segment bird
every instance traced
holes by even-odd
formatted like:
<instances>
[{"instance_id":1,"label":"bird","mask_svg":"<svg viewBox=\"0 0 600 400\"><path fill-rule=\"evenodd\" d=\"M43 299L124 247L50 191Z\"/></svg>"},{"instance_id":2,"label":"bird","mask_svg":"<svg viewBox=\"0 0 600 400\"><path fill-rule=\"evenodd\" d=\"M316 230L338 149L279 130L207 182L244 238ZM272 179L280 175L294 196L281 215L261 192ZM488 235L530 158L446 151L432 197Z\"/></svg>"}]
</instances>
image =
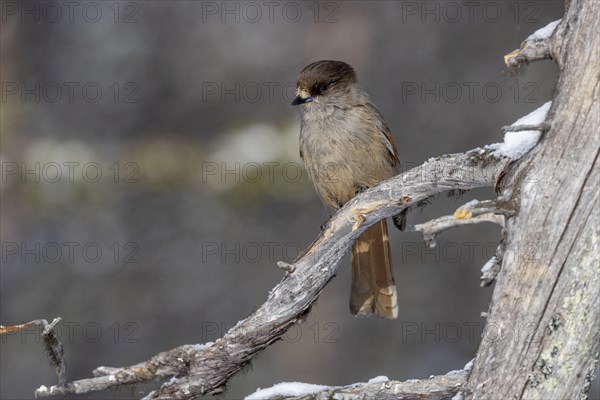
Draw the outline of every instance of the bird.
<instances>
[{"instance_id":1,"label":"bird","mask_svg":"<svg viewBox=\"0 0 600 400\"><path fill-rule=\"evenodd\" d=\"M322 60L311 63L302 69L297 79L295 97L291 104L300 108L301 122L299 142L300 156L318 196L329 209L337 210L359 193L400 172L400 162L392 134L382 114L373 104L369 96L358 83L355 71L348 63L342 61ZM387 224L384 219L365 230L352 246L351 259L352 279L350 301L350 310L353 315L362 317L374 314L385 319L396 319L398 315L398 296L394 278ZM394 224L402 231L405 226L405 211L393 217Z\"/></svg>"}]
</instances>

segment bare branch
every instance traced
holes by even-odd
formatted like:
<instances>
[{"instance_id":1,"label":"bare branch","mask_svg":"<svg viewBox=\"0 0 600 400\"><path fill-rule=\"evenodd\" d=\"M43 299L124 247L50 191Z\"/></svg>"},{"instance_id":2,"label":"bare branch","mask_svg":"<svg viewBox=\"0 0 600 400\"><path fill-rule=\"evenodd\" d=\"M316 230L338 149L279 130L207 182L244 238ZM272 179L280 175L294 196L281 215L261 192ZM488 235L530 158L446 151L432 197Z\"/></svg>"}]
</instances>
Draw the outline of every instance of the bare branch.
<instances>
[{"instance_id":1,"label":"bare branch","mask_svg":"<svg viewBox=\"0 0 600 400\"><path fill-rule=\"evenodd\" d=\"M56 387L63 387L66 383L66 376L67 368L66 361L64 357L64 351L62 343L59 340L54 329L56 325L60 322L61 318L55 318L52 323L49 324L45 319L34 320L24 324L6 326L0 325L0 334L8 334L27 330L41 326L45 329L42 333L44 347L50 360L52 366L55 367L58 378L58 383Z\"/></svg>"},{"instance_id":2,"label":"bare branch","mask_svg":"<svg viewBox=\"0 0 600 400\"><path fill-rule=\"evenodd\" d=\"M165 379L185 373L188 369L186 361L200 350L203 346L184 345L166 352L160 353L148 360L138 364L129 367L123 368L99 367L93 371L94 378L84 379L72 382L62 387L56 386L47 387L43 385L35 391L35 397L44 397L57 395L80 394L104 390L112 387L152 380Z\"/></svg>"},{"instance_id":3,"label":"bare branch","mask_svg":"<svg viewBox=\"0 0 600 400\"><path fill-rule=\"evenodd\" d=\"M550 59L551 57L549 43L549 39L540 39L542 40L524 41L520 48L504 56L504 61L507 67L511 69L518 69L527 64L533 62L545 59Z\"/></svg>"},{"instance_id":4,"label":"bare branch","mask_svg":"<svg viewBox=\"0 0 600 400\"><path fill-rule=\"evenodd\" d=\"M486 150L477 149L469 152L438 157L365 191L349 202L328 221L324 229L311 246L293 265L295 272L286 274L283 279L271 292L265 303L253 314L241 321L216 342L203 345L187 345L159 354L151 359L133 366L122 368L112 368L100 367L93 372L97 377L74 382L63 387L40 387L35 394L40 397L53 394L84 393L135 382L176 377L151 394L151 398L177 398L190 399L206 394L219 392L229 378L242 369L254 355L282 337L291 326L303 320L320 293L338 270L341 259L362 232L381 219L395 215L410 206L434 194L454 189L467 189L492 186L509 163L508 159L499 159Z\"/></svg>"},{"instance_id":5,"label":"bare branch","mask_svg":"<svg viewBox=\"0 0 600 400\"><path fill-rule=\"evenodd\" d=\"M559 20L551 23L531 35L521 44L520 48L504 56L504 61L507 67L512 70L517 70L529 63L545 59L549 59L553 58L552 49L552 43L554 32L561 21Z\"/></svg>"},{"instance_id":6,"label":"bare branch","mask_svg":"<svg viewBox=\"0 0 600 400\"><path fill-rule=\"evenodd\" d=\"M516 132L536 130L544 132L548 131L551 127L551 124L548 122L544 122L536 125L515 125L503 126L501 129L503 133L510 132Z\"/></svg>"},{"instance_id":7,"label":"bare branch","mask_svg":"<svg viewBox=\"0 0 600 400\"><path fill-rule=\"evenodd\" d=\"M470 218L458 219L453 216L444 216L421 224L417 224L411 229L407 229L407 231L417 231L422 233L423 239L427 244L431 248L435 247L437 236L441 233L452 228L488 222L497 224L503 227L504 225L504 216L488 213Z\"/></svg>"},{"instance_id":8,"label":"bare branch","mask_svg":"<svg viewBox=\"0 0 600 400\"><path fill-rule=\"evenodd\" d=\"M421 232L424 240L430 248L435 247L437 236L442 232L452 228L486 222L494 223L504 227L505 223L505 217L510 216L514 213L514 204L499 199L482 201L474 200L458 208L452 216L445 216L431 220L422 224L418 224L407 231Z\"/></svg>"},{"instance_id":9,"label":"bare branch","mask_svg":"<svg viewBox=\"0 0 600 400\"><path fill-rule=\"evenodd\" d=\"M489 214L496 214L508 217L512 216L516 210L514 203L510 201L503 200L499 198L494 200L476 201L469 202L456 210L454 214L454 218L459 219L467 219L478 216Z\"/></svg>"}]
</instances>

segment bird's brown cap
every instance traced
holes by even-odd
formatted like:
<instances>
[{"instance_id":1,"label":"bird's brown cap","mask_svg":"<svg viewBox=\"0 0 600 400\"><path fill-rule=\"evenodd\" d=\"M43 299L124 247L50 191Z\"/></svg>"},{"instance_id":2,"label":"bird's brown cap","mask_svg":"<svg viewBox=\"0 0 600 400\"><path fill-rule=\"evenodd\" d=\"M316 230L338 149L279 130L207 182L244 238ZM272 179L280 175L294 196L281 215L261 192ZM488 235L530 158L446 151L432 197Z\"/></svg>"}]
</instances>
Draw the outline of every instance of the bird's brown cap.
<instances>
[{"instance_id":1,"label":"bird's brown cap","mask_svg":"<svg viewBox=\"0 0 600 400\"><path fill-rule=\"evenodd\" d=\"M306 66L300 73L296 87L296 98L291 104L296 105L313 101L313 97L322 95L332 90L343 90L356 82L356 75L352 67L343 61L321 60L312 63Z\"/></svg>"}]
</instances>

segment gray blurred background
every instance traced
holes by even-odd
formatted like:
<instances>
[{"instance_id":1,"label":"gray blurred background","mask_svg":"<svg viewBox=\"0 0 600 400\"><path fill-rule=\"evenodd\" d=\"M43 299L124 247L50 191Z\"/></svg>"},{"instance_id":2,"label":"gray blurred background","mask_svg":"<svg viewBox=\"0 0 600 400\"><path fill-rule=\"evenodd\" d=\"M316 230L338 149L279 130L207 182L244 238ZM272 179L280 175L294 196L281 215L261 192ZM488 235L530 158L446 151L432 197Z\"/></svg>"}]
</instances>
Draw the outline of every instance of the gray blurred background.
<instances>
[{"instance_id":1,"label":"gray blurred background","mask_svg":"<svg viewBox=\"0 0 600 400\"><path fill-rule=\"evenodd\" d=\"M212 341L258 307L283 276L275 261L292 259L312 241L329 215L312 190L298 156L299 114L290 104L296 75L306 64L319 59L347 60L391 126L405 170L439 154L458 152L502 140L500 129L550 99L558 75L553 62L536 63L515 78L507 74L501 57L516 48L527 35L562 16L562 1L440 2L351 1L345 2L218 2L158 1L98 2L2 1L1 6L1 227L2 251L0 320L4 324L62 317L59 331L69 366L68 381L86 378L97 365L126 366L181 344ZM494 253L500 233L496 226L486 225L451 231L441 236L435 249L428 249L418 234L391 231L396 278L400 297L400 316L397 321L352 318L348 309L350 277L347 259L304 323L254 359L252 366L231 380L223 399L239 399L258 388L289 380L340 386L386 374L391 379L422 378L460 368L475 356L485 320L479 315L486 310L493 288L479 288L480 269ZM7 399L30 399L38 386L57 383L36 331L1 337L0 396ZM409 215L409 225L449 213L470 199L492 197L491 190L478 190L451 199L443 194ZM157 386L149 383L91 395L83 398L136 398ZM591 398L600 397L597 380Z\"/></svg>"}]
</instances>

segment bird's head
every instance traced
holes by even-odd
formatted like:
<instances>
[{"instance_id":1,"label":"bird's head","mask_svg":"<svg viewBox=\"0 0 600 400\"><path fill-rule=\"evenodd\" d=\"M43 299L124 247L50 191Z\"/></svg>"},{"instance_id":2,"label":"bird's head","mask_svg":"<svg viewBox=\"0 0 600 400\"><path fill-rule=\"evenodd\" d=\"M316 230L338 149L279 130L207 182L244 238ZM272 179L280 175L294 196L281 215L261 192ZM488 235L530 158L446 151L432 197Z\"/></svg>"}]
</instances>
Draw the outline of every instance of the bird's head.
<instances>
[{"instance_id":1,"label":"bird's head","mask_svg":"<svg viewBox=\"0 0 600 400\"><path fill-rule=\"evenodd\" d=\"M324 60L311 63L301 71L296 84L296 97L291 105L324 104L338 103L342 97L349 93L356 82L356 75L353 69L349 64L339 61Z\"/></svg>"}]
</instances>

